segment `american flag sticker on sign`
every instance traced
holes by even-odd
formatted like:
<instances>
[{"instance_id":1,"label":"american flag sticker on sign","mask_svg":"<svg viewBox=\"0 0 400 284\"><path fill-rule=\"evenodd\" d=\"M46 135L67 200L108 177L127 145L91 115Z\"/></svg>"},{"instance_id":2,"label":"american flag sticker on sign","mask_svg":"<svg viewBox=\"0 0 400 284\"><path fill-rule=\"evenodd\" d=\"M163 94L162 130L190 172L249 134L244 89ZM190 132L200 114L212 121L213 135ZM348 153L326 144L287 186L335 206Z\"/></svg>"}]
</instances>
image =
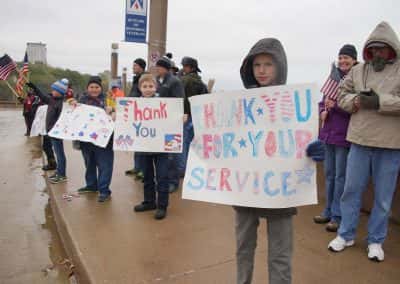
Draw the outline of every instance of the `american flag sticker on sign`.
<instances>
[{"instance_id":1,"label":"american flag sticker on sign","mask_svg":"<svg viewBox=\"0 0 400 284\"><path fill-rule=\"evenodd\" d=\"M165 140L164 147L165 151L169 151L174 152L181 151L182 145L182 135L180 134L165 134Z\"/></svg>"}]
</instances>

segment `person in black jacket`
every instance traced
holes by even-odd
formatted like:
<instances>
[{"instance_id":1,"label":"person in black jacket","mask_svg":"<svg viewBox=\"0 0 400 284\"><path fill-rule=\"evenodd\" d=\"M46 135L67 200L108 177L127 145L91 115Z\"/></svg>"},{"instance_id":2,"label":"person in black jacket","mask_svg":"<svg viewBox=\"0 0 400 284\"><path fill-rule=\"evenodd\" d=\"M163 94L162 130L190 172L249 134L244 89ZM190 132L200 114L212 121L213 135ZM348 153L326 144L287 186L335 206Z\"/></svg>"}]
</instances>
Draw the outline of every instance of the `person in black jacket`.
<instances>
[{"instance_id":1,"label":"person in black jacket","mask_svg":"<svg viewBox=\"0 0 400 284\"><path fill-rule=\"evenodd\" d=\"M85 178L86 182L86 186L78 189L78 193L82 193L99 192L98 202L104 202L110 199L111 195L110 185L111 183L113 170L114 154L112 146L113 138L111 137L105 148L93 144L89 142L80 142L80 146L86 167ZM91 76L87 85L87 92L80 97L79 103L102 108L115 120L115 113L112 108L106 106L106 97L103 92L102 81L99 76ZM76 105L78 103L73 99L68 102L72 105Z\"/></svg>"},{"instance_id":2,"label":"person in black jacket","mask_svg":"<svg viewBox=\"0 0 400 284\"><path fill-rule=\"evenodd\" d=\"M185 95L184 102L184 120L183 151L180 157L179 162L178 169L180 173L180 176L184 176L185 172L189 149L190 144L194 136L193 124L192 123L190 105L189 98L193 96L209 93L207 87L201 78L199 74L201 71L198 65L198 61L194 58L190 57L184 57L181 62L183 68L183 72L181 78L184 88Z\"/></svg>"},{"instance_id":3,"label":"person in black jacket","mask_svg":"<svg viewBox=\"0 0 400 284\"><path fill-rule=\"evenodd\" d=\"M158 85L157 90L159 97L166 97L185 98L184 90L182 82L175 76L170 72L171 66L170 60L166 57L161 57L156 63L156 67L157 81ZM178 165L179 159L181 154L173 153L175 154L170 153L168 158L170 162L169 173L169 192L173 192L178 189L179 181L179 176Z\"/></svg>"},{"instance_id":4,"label":"person in black jacket","mask_svg":"<svg viewBox=\"0 0 400 284\"><path fill-rule=\"evenodd\" d=\"M52 129L61 114L64 98L68 88L69 81L65 78L54 82L51 86L51 94L46 94L42 93L40 89L36 87L33 83L29 82L27 84L35 93L35 94L39 96L43 103L48 105L48 108L46 116L46 129L47 133ZM63 144L63 140L55 138L50 138L56 156L57 164L57 168L55 174L49 177L49 181L52 183L59 183L67 181L66 172L66 159Z\"/></svg>"},{"instance_id":5,"label":"person in black jacket","mask_svg":"<svg viewBox=\"0 0 400 284\"><path fill-rule=\"evenodd\" d=\"M142 94L139 88L139 81L146 68L146 64L145 60L141 58L136 58L133 64L133 71L134 75L131 90L128 96L129 97L140 97L143 95ZM134 153L134 168L126 171L125 172L126 175L133 175L139 180L143 180L143 173L141 167L141 162L140 155L135 155Z\"/></svg>"}]
</instances>

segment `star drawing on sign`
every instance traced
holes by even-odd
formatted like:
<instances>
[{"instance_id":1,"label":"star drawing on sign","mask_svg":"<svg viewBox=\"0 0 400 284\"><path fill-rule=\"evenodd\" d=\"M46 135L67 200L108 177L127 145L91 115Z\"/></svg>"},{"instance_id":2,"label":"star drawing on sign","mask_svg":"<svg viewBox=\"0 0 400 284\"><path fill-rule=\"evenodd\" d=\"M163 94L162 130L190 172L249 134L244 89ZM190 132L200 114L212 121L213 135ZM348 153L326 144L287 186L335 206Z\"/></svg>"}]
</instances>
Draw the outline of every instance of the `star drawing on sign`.
<instances>
[{"instance_id":1,"label":"star drawing on sign","mask_svg":"<svg viewBox=\"0 0 400 284\"><path fill-rule=\"evenodd\" d=\"M240 146L240 148L242 148L245 147L243 148L247 147L246 144L246 140L242 138L238 141L238 142Z\"/></svg>"},{"instance_id":2,"label":"star drawing on sign","mask_svg":"<svg viewBox=\"0 0 400 284\"><path fill-rule=\"evenodd\" d=\"M298 178L297 183L299 184L304 183L311 184L311 179L314 173L314 169L307 165L304 169L298 170L295 171L296 174Z\"/></svg>"},{"instance_id":3,"label":"star drawing on sign","mask_svg":"<svg viewBox=\"0 0 400 284\"><path fill-rule=\"evenodd\" d=\"M97 133L93 132L94 133L90 134L90 137L95 140L96 140L98 136Z\"/></svg>"},{"instance_id":4,"label":"star drawing on sign","mask_svg":"<svg viewBox=\"0 0 400 284\"><path fill-rule=\"evenodd\" d=\"M265 114L263 112L263 108L259 107L258 109L257 107L257 113L259 116Z\"/></svg>"}]
</instances>

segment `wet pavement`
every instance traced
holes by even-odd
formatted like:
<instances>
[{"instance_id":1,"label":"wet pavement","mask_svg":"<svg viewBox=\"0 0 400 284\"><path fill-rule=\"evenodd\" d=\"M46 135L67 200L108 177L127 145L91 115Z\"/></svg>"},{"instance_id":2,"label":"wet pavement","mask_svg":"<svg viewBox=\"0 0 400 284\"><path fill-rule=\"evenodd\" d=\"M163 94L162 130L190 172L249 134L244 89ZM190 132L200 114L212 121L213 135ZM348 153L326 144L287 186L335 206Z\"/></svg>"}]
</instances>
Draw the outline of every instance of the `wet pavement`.
<instances>
[{"instance_id":1,"label":"wet pavement","mask_svg":"<svg viewBox=\"0 0 400 284\"><path fill-rule=\"evenodd\" d=\"M55 229L55 225L49 205L46 183L41 169L42 161L39 138L28 138L23 135L25 130L21 110L0 108L0 147L1 151L0 168L0 186L1 190L0 205L0 283L68 283L68 270L59 264L65 257L62 247Z\"/></svg>"},{"instance_id":2,"label":"wet pavement","mask_svg":"<svg viewBox=\"0 0 400 284\"><path fill-rule=\"evenodd\" d=\"M65 193L72 193L84 184L84 170L81 152L72 149L70 142L66 142L67 168L68 183L53 185L49 189L53 214L66 249L76 267L75 271L82 283L142 284L147 283L206 283L235 283L235 259L234 216L232 207L191 201L181 199L181 191L171 194L171 205L166 220L159 221L153 220L153 212L134 213L132 209L143 197L142 184L123 174L125 170L132 167L132 153L116 152L112 189L112 200L103 204L98 203L94 194L65 198ZM0 221L1 234L0 271L0 283L58 283L39 279L26 282L23 277L44 277L39 271L45 266L52 263L47 243L31 245L39 240L51 240L50 233L39 226L44 222L42 209L47 199L41 191L45 185L39 167L41 163L30 162L37 153L31 151L22 134L24 128L11 122L3 123L5 115L0 111L0 144L5 157L1 159L2 194L0 210L4 218ZM362 214L355 246L337 254L327 251L327 244L336 235L325 231L323 226L314 224L311 218L322 210L322 205L299 207L299 213L295 218L295 247L293 263L293 284L327 283L355 284L400 283L400 226L390 223L389 235L385 245L386 257L384 263L375 263L367 260L365 243L367 214ZM266 222L260 224L253 283L267 283L266 258ZM11 129L13 134L9 135L4 127ZM26 193L15 193L22 187Z\"/></svg>"}]
</instances>

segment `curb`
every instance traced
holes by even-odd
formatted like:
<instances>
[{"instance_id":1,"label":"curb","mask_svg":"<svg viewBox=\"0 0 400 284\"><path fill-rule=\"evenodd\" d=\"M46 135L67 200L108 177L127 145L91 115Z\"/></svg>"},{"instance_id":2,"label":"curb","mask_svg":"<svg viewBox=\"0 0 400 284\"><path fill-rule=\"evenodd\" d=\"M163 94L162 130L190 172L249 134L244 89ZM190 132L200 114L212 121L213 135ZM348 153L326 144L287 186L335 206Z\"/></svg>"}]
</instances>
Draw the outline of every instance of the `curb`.
<instances>
[{"instance_id":1,"label":"curb","mask_svg":"<svg viewBox=\"0 0 400 284\"><path fill-rule=\"evenodd\" d=\"M73 239L72 235L70 233L70 229L68 224L60 209L56 196L53 190L52 184L48 180L48 176L45 172L44 176L46 180L46 184L49 191L49 200L53 215L55 220L56 226L64 248L67 254L74 266L74 275L78 283L83 284L89 284L94 283L88 272L87 267L84 261L81 257L81 253L78 248L77 241Z\"/></svg>"}]
</instances>

